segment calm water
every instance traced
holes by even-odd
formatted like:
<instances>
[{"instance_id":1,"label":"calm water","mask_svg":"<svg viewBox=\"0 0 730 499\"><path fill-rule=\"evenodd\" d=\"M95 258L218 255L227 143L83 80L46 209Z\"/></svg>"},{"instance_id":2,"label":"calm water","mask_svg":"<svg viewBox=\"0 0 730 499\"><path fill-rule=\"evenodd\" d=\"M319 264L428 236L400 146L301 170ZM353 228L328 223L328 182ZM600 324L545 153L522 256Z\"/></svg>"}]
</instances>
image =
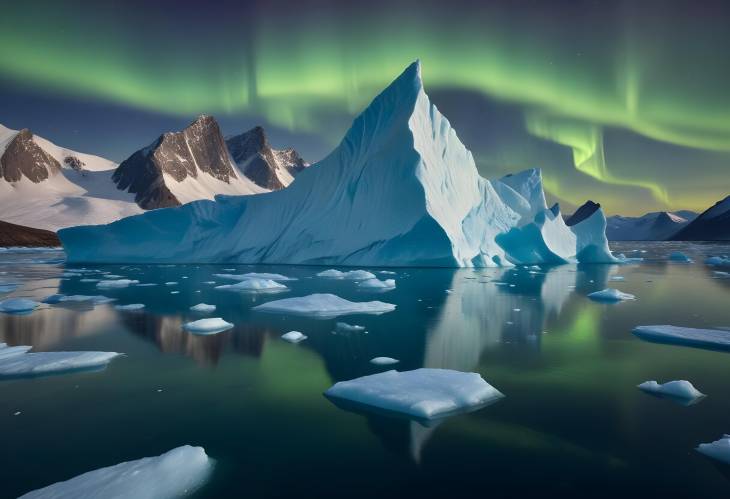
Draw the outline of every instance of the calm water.
<instances>
[{"instance_id":1,"label":"calm water","mask_svg":"<svg viewBox=\"0 0 730 499\"><path fill-rule=\"evenodd\" d=\"M621 253L644 248L645 263L619 266L561 266L530 273L528 269L502 270L396 269L397 289L383 294L358 292L352 282L312 278L319 268L228 265L216 266L103 266L102 270L159 286L100 291L79 277L59 278L65 268L62 253L0 253L0 280L22 282L22 287L8 296L44 297L51 294L103 294L117 299L118 304L145 303L143 312L117 312L112 305L45 306L28 316L0 315L0 342L33 345L35 350L96 350L126 352L104 371L0 382L0 424L4 430L0 455L0 496L11 497L104 466L161 453L184 444L201 445L217 463L210 482L194 497L440 497L609 496L644 493L664 497L728 497L730 472L692 450L730 431L730 354L643 342L629 333L636 324L670 324L700 327L730 326L730 279L717 279L702 262L704 255L730 254L730 246L627 242L613 247ZM342 411L321 395L332 383L388 369L367 362L374 356L396 357L401 370L426 366L478 372L507 397L480 411L450 418L432 429L408 421ZM335 321L267 315L250 311L257 302L327 291L355 301L376 299L397 304L397 311L379 316L349 316L337 320L366 326L368 333L333 334ZM257 296L214 290L213 272L277 272L296 278L286 294ZM689 379L708 397L689 408L642 393L634 386L649 380ZM181 323L202 317L187 310L199 301L219 306L215 315L235 324L235 329L207 338L182 332ZM608 306L590 301L584 295L609 286L637 295L637 300ZM695 264L667 263L665 256L677 248L696 258ZM303 331L310 339L294 346L278 338L290 330ZM611 275L625 275L625 282L608 282Z\"/></svg>"}]
</instances>

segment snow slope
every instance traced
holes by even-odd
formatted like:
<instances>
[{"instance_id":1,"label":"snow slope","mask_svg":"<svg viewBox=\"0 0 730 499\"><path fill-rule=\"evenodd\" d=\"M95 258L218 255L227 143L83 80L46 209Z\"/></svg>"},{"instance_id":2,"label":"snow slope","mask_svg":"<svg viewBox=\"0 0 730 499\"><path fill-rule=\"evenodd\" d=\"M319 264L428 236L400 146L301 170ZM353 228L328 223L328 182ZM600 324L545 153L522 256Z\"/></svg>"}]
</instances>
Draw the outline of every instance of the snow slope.
<instances>
[{"instance_id":1,"label":"snow slope","mask_svg":"<svg viewBox=\"0 0 730 499\"><path fill-rule=\"evenodd\" d=\"M621 241L632 240L642 240L659 241L669 239L686 226L698 215L687 210L674 213L668 212L652 212L639 217L612 216L607 219L607 228L606 233L609 240Z\"/></svg>"},{"instance_id":2,"label":"snow slope","mask_svg":"<svg viewBox=\"0 0 730 499\"><path fill-rule=\"evenodd\" d=\"M61 231L60 236L71 262L239 262L246 263L395 266L491 266L518 263L613 262L604 233L606 220L601 209L571 228L565 225L558 207L546 208L540 170L530 170L492 182L479 176L472 155L460 141L446 118L430 103L422 84L420 63L413 63L359 115L339 146L326 159L305 169L287 189L255 196L217 197L215 201L198 201L176 208L158 210L100 227L82 227Z\"/></svg>"}]
</instances>

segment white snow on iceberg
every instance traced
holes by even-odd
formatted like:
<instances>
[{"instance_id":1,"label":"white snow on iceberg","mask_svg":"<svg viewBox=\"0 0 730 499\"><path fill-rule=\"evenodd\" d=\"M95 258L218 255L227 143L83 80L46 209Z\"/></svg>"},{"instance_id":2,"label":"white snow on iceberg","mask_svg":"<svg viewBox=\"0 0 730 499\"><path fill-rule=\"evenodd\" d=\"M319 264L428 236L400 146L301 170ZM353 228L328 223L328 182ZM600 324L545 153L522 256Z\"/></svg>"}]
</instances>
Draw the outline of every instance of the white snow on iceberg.
<instances>
[{"instance_id":1,"label":"white snow on iceberg","mask_svg":"<svg viewBox=\"0 0 730 499\"><path fill-rule=\"evenodd\" d=\"M705 395L696 389L689 381L683 380L679 380L671 381L661 384L654 380L639 383L638 388L642 390L653 394L671 397L688 401L694 401L705 396Z\"/></svg>"},{"instance_id":2,"label":"white snow on iceberg","mask_svg":"<svg viewBox=\"0 0 730 499\"><path fill-rule=\"evenodd\" d=\"M221 318L205 318L183 324L183 329L184 329L194 334L205 335L216 334L227 330L233 328L233 324L225 321Z\"/></svg>"},{"instance_id":3,"label":"white snow on iceberg","mask_svg":"<svg viewBox=\"0 0 730 499\"><path fill-rule=\"evenodd\" d=\"M480 408L503 397L503 394L489 384L477 373L467 373L445 369L420 368L415 370L400 372L393 370L337 383L325 392L325 396L337 403L353 404L357 407L423 420L438 419Z\"/></svg>"},{"instance_id":4,"label":"white snow on iceberg","mask_svg":"<svg viewBox=\"0 0 730 499\"><path fill-rule=\"evenodd\" d=\"M271 293L284 292L289 290L288 287L275 281L270 279L250 278L235 284L215 286L215 289L227 291L237 291L259 293Z\"/></svg>"},{"instance_id":5,"label":"white snow on iceberg","mask_svg":"<svg viewBox=\"0 0 730 499\"><path fill-rule=\"evenodd\" d=\"M627 300L633 300L636 298L633 294L625 293L613 288L607 288L600 291L594 292L587 295L589 298L595 301L610 302L617 302Z\"/></svg>"},{"instance_id":6,"label":"white snow on iceberg","mask_svg":"<svg viewBox=\"0 0 730 499\"><path fill-rule=\"evenodd\" d=\"M190 495L206 483L211 473L214 463L206 454L203 448L185 445L169 451L159 456L144 458L94 470L64 481L25 494L18 499L65 499L88 498L121 499L172 499Z\"/></svg>"},{"instance_id":7,"label":"white snow on iceberg","mask_svg":"<svg viewBox=\"0 0 730 499\"><path fill-rule=\"evenodd\" d=\"M723 350L730 350L730 331L715 329L702 329L683 327L668 325L649 325L645 326L639 326L633 329L632 333L644 340L656 342L703 348Z\"/></svg>"},{"instance_id":8,"label":"white snow on iceberg","mask_svg":"<svg viewBox=\"0 0 730 499\"><path fill-rule=\"evenodd\" d=\"M371 314L378 315L395 310L396 306L392 304L378 301L358 302L352 302L332 294L314 294L303 297L297 297L271 301L252 308L261 312L307 316L319 319L327 319L345 315L362 314Z\"/></svg>"},{"instance_id":9,"label":"white snow on iceberg","mask_svg":"<svg viewBox=\"0 0 730 499\"><path fill-rule=\"evenodd\" d=\"M253 196L217 196L215 201L199 200L174 208L154 210L106 225L73 227L59 231L69 262L135 262L313 264L319 265L480 267L515 264L616 261L609 251L605 235L606 219L600 207L574 225L567 227L557 206L547 209L539 170L531 170L490 182L479 175L472 154L460 141L447 119L432 105L423 88L420 62L413 63L356 118L340 145L324 159L301 172L287 189Z\"/></svg>"},{"instance_id":10,"label":"white snow on iceberg","mask_svg":"<svg viewBox=\"0 0 730 499\"><path fill-rule=\"evenodd\" d=\"M88 370L102 369L113 359L123 354L112 352L103 352L87 351L49 352L27 353L32 347L27 346L9 347L4 343L0 343L0 378L32 377Z\"/></svg>"},{"instance_id":11,"label":"white snow on iceberg","mask_svg":"<svg viewBox=\"0 0 730 499\"><path fill-rule=\"evenodd\" d=\"M40 303L26 298L10 298L5 300L0 301L0 312L15 314L30 313L41 304Z\"/></svg>"},{"instance_id":12,"label":"white snow on iceberg","mask_svg":"<svg viewBox=\"0 0 730 499\"><path fill-rule=\"evenodd\" d=\"M703 443L699 444L696 450L701 453L711 458L718 460L727 464L730 464L730 435L726 434L719 440L709 443Z\"/></svg>"}]
</instances>

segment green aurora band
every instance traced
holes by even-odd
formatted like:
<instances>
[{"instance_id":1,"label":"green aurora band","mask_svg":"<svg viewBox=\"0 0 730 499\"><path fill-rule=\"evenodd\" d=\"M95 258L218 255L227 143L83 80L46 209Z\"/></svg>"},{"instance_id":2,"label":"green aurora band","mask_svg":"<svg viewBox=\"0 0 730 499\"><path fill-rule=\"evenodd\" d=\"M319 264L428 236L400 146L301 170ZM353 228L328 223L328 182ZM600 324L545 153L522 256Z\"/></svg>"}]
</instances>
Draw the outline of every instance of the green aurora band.
<instances>
[{"instance_id":1,"label":"green aurora band","mask_svg":"<svg viewBox=\"0 0 730 499\"><path fill-rule=\"evenodd\" d=\"M0 76L43 90L75 96L92 97L157 112L186 115L204 113L261 115L272 124L294 131L321 132L331 112L354 115L410 62L420 57L428 90L457 89L480 92L492 99L518 104L523 109L525 128L530 135L572 148L575 169L601 183L647 189L659 207L673 203L667 187L644 172L615 169L603 152L605 128L625 129L655 141L730 156L730 100L725 89L730 70L725 49L730 43L723 16L683 16L668 3L616 2L602 9L588 8L593 3L574 2L574 8L551 10L548 4L521 8L519 2L468 9L425 2L403 3L382 13L385 6L368 8L327 2L299 3L296 12L284 1L256 5L256 16L219 16L214 23L181 19L165 9L146 9L145 15L115 5L87 4L76 10L57 2L30 9L17 3L5 8L0 24ZM556 178L546 178L546 186L556 196L576 204L582 200ZM686 207L702 208L708 200L683 200Z\"/></svg>"}]
</instances>

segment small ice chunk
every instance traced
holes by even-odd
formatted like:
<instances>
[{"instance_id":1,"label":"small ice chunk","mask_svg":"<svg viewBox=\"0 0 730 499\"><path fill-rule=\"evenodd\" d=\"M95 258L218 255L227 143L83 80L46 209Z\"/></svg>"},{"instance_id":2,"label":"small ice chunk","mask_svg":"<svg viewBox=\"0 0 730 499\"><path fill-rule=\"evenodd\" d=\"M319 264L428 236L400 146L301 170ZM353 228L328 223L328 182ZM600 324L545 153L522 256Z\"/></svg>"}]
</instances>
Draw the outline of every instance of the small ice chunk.
<instances>
[{"instance_id":1,"label":"small ice chunk","mask_svg":"<svg viewBox=\"0 0 730 499\"><path fill-rule=\"evenodd\" d=\"M362 281L358 283L358 288L362 290L385 291L392 290L396 288L396 283L394 279L381 280L375 278Z\"/></svg>"},{"instance_id":2,"label":"small ice chunk","mask_svg":"<svg viewBox=\"0 0 730 499\"><path fill-rule=\"evenodd\" d=\"M180 291L174 290L176 291L172 291L169 293L175 295L180 293Z\"/></svg>"},{"instance_id":3,"label":"small ice chunk","mask_svg":"<svg viewBox=\"0 0 730 499\"><path fill-rule=\"evenodd\" d=\"M101 280L97 278L82 278L84 279L80 279L79 282L84 283L89 283L98 282Z\"/></svg>"},{"instance_id":4,"label":"small ice chunk","mask_svg":"<svg viewBox=\"0 0 730 499\"><path fill-rule=\"evenodd\" d=\"M393 271L382 270L377 272L380 274L383 275L397 275L397 273Z\"/></svg>"},{"instance_id":5,"label":"small ice chunk","mask_svg":"<svg viewBox=\"0 0 730 499\"><path fill-rule=\"evenodd\" d=\"M174 281L171 281L163 283L167 286L174 286L178 285L178 282Z\"/></svg>"},{"instance_id":6,"label":"small ice chunk","mask_svg":"<svg viewBox=\"0 0 730 499\"><path fill-rule=\"evenodd\" d=\"M675 251L670 254L668 258L670 261L686 263L692 263L692 259L690 258L685 254L679 251Z\"/></svg>"},{"instance_id":7,"label":"small ice chunk","mask_svg":"<svg viewBox=\"0 0 730 499\"><path fill-rule=\"evenodd\" d=\"M632 332L640 338L649 341L695 347L713 349L730 350L730 331L715 329L702 329L683 327L668 325L649 325L635 327Z\"/></svg>"},{"instance_id":8,"label":"small ice chunk","mask_svg":"<svg viewBox=\"0 0 730 499\"><path fill-rule=\"evenodd\" d=\"M144 458L90 471L65 481L55 483L46 487L29 492L18 499L47 499L90 498L121 499L125 498L148 499L173 498L187 496L193 493L207 481L211 473L214 463L206 454L203 448L186 445L169 451L159 456Z\"/></svg>"},{"instance_id":9,"label":"small ice chunk","mask_svg":"<svg viewBox=\"0 0 730 499\"><path fill-rule=\"evenodd\" d=\"M116 310L123 311L137 311L145 308L145 304L136 303L135 304L121 305L117 305L114 307Z\"/></svg>"},{"instance_id":10,"label":"small ice chunk","mask_svg":"<svg viewBox=\"0 0 730 499\"><path fill-rule=\"evenodd\" d=\"M365 331L365 327L358 325L351 325L347 323L341 322L336 322L335 326L335 330L339 332L360 332Z\"/></svg>"},{"instance_id":11,"label":"small ice chunk","mask_svg":"<svg viewBox=\"0 0 730 499\"><path fill-rule=\"evenodd\" d=\"M381 356L382 357L376 357L368 361L372 364L381 366L394 364L399 363L399 360L394 358Z\"/></svg>"},{"instance_id":12,"label":"small ice chunk","mask_svg":"<svg viewBox=\"0 0 730 499\"><path fill-rule=\"evenodd\" d=\"M375 279L376 277L373 273L363 270L355 270L343 272L335 269L329 269L315 274L319 277L338 279L357 280L362 280Z\"/></svg>"},{"instance_id":13,"label":"small ice chunk","mask_svg":"<svg viewBox=\"0 0 730 499\"><path fill-rule=\"evenodd\" d=\"M672 397L690 401L703 397L705 396L695 388L689 381L683 380L679 380L671 381L661 384L656 381L652 380L641 383L637 387L642 390L650 393Z\"/></svg>"},{"instance_id":14,"label":"small ice chunk","mask_svg":"<svg viewBox=\"0 0 730 499\"><path fill-rule=\"evenodd\" d=\"M154 287L159 285L156 283L140 283L135 285L137 286L135 287Z\"/></svg>"},{"instance_id":15,"label":"small ice chunk","mask_svg":"<svg viewBox=\"0 0 730 499\"><path fill-rule=\"evenodd\" d=\"M298 343L307 339L307 336L302 333L298 331L289 331L281 336L282 339L288 342L293 343Z\"/></svg>"},{"instance_id":16,"label":"small ice chunk","mask_svg":"<svg viewBox=\"0 0 730 499\"><path fill-rule=\"evenodd\" d=\"M726 434L719 440L708 443L701 443L695 450L709 457L723 462L730 465L730 435Z\"/></svg>"},{"instance_id":17,"label":"small ice chunk","mask_svg":"<svg viewBox=\"0 0 730 499\"><path fill-rule=\"evenodd\" d=\"M325 392L325 396L334 401L353 405L360 408L372 409L422 420L428 420L445 417L479 408L504 396L489 384L477 373L468 373L445 369L422 368L414 370L400 372L392 370L337 383Z\"/></svg>"},{"instance_id":18,"label":"small ice chunk","mask_svg":"<svg viewBox=\"0 0 730 499\"><path fill-rule=\"evenodd\" d=\"M730 258L727 258L719 256L711 256L706 259L704 263L708 265L715 266L730 266Z\"/></svg>"},{"instance_id":19,"label":"small ice chunk","mask_svg":"<svg viewBox=\"0 0 730 499\"><path fill-rule=\"evenodd\" d=\"M634 300L635 296L631 294L622 292L616 289L612 288L606 288L606 289L588 294L588 298L596 301L607 302L617 302L625 300Z\"/></svg>"},{"instance_id":20,"label":"small ice chunk","mask_svg":"<svg viewBox=\"0 0 730 499\"><path fill-rule=\"evenodd\" d=\"M279 313L296 315L309 316L319 319L333 318L344 315L361 314L373 314L378 315L395 310L396 306L392 304L378 301L360 302L352 302L333 294L313 294L308 296L282 299L269 302L253 307L253 310L270 313Z\"/></svg>"},{"instance_id":21,"label":"small ice chunk","mask_svg":"<svg viewBox=\"0 0 730 499\"><path fill-rule=\"evenodd\" d=\"M34 377L38 376L104 368L112 360L122 354L114 352L101 352L89 351L49 352L27 353L32 347L27 346L9 347L4 343L0 343L0 378Z\"/></svg>"},{"instance_id":22,"label":"small ice chunk","mask_svg":"<svg viewBox=\"0 0 730 499\"><path fill-rule=\"evenodd\" d=\"M123 278L125 276L120 275L110 274L107 274L103 275L104 280L105 279L109 279L114 280Z\"/></svg>"},{"instance_id":23,"label":"small ice chunk","mask_svg":"<svg viewBox=\"0 0 730 499\"><path fill-rule=\"evenodd\" d=\"M623 276L617 275L615 276L611 276L609 279L609 281L625 281L625 277Z\"/></svg>"},{"instance_id":24,"label":"small ice chunk","mask_svg":"<svg viewBox=\"0 0 730 499\"><path fill-rule=\"evenodd\" d=\"M29 299L23 298L10 298L0 302L0 312L16 314L32 312L36 308L41 305L39 302Z\"/></svg>"},{"instance_id":25,"label":"small ice chunk","mask_svg":"<svg viewBox=\"0 0 730 499\"><path fill-rule=\"evenodd\" d=\"M247 273L245 274L213 274L213 276L218 278L237 281L241 281L249 279L263 279L275 281L289 281L296 280L295 278L291 278L280 274L272 273Z\"/></svg>"},{"instance_id":26,"label":"small ice chunk","mask_svg":"<svg viewBox=\"0 0 730 499\"><path fill-rule=\"evenodd\" d=\"M135 285L139 284L139 280L120 279L116 280L109 280L101 281L97 283L97 288L102 289L122 288L127 287L131 285Z\"/></svg>"},{"instance_id":27,"label":"small ice chunk","mask_svg":"<svg viewBox=\"0 0 730 499\"><path fill-rule=\"evenodd\" d=\"M197 304L197 305L190 307L190 310L195 312L204 313L210 313L215 311L217 306L208 304L202 303Z\"/></svg>"},{"instance_id":28,"label":"small ice chunk","mask_svg":"<svg viewBox=\"0 0 730 499\"><path fill-rule=\"evenodd\" d=\"M230 291L237 291L261 293L271 293L284 292L289 290L288 287L275 281L270 279L250 278L235 284L215 286L215 289Z\"/></svg>"},{"instance_id":29,"label":"small ice chunk","mask_svg":"<svg viewBox=\"0 0 730 499\"><path fill-rule=\"evenodd\" d=\"M191 333L203 335L211 334L215 334L231 329L234 325L231 323L225 321L221 318L206 318L187 323L183 325L183 328Z\"/></svg>"}]
</instances>

